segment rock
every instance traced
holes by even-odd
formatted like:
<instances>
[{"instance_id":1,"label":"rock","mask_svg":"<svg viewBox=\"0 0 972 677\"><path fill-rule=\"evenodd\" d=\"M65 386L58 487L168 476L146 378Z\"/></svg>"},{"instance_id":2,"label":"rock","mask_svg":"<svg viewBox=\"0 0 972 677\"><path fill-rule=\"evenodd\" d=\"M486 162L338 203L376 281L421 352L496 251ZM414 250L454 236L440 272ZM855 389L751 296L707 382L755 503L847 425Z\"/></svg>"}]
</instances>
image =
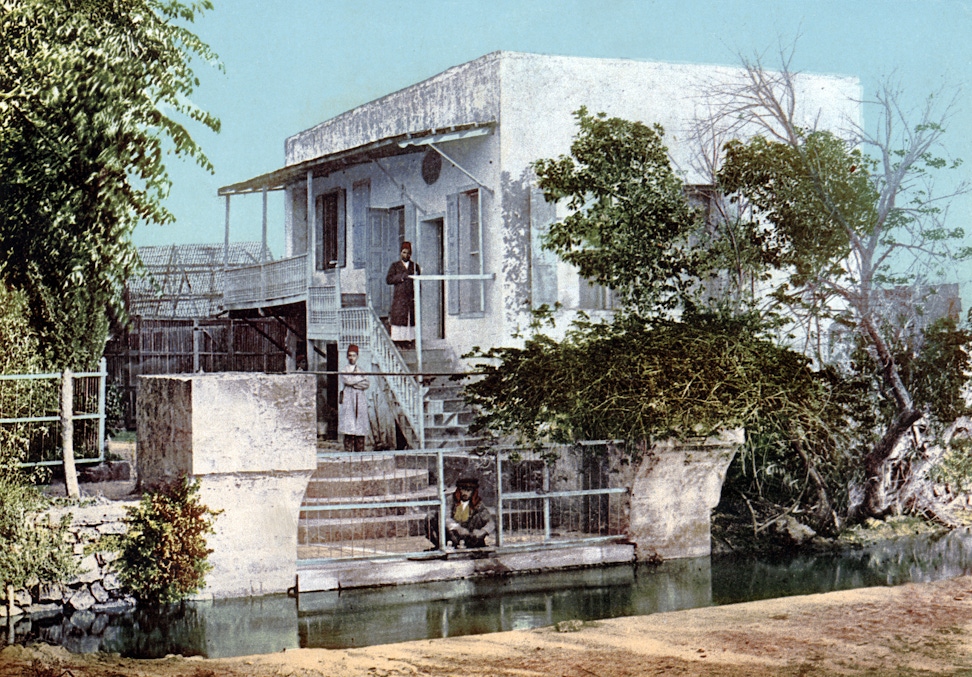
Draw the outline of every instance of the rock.
<instances>
[{"instance_id":1,"label":"rock","mask_svg":"<svg viewBox=\"0 0 972 677\"><path fill-rule=\"evenodd\" d=\"M90 634L95 635L100 635L103 633L109 622L109 616L105 613L99 613L97 616L89 631Z\"/></svg>"},{"instance_id":2,"label":"rock","mask_svg":"<svg viewBox=\"0 0 972 677\"><path fill-rule=\"evenodd\" d=\"M118 614L127 612L135 607L134 601L118 600L111 600L104 603L99 603L92 606L91 610L100 614Z\"/></svg>"},{"instance_id":3,"label":"rock","mask_svg":"<svg viewBox=\"0 0 972 677\"><path fill-rule=\"evenodd\" d=\"M96 558L94 554L89 554L82 559L80 563L81 574L71 581L69 581L69 585L74 585L80 583L89 584L101 579L100 569Z\"/></svg>"},{"instance_id":4,"label":"rock","mask_svg":"<svg viewBox=\"0 0 972 677\"><path fill-rule=\"evenodd\" d=\"M31 594L27 590L21 589L14 592L14 604L21 607L25 607L32 604L33 600Z\"/></svg>"},{"instance_id":5,"label":"rock","mask_svg":"<svg viewBox=\"0 0 972 677\"><path fill-rule=\"evenodd\" d=\"M32 604L25 608L25 612L30 615L32 619L41 619L55 616L61 613L64 607L59 603L45 603L43 604Z\"/></svg>"},{"instance_id":6,"label":"rock","mask_svg":"<svg viewBox=\"0 0 972 677\"><path fill-rule=\"evenodd\" d=\"M117 590L121 587L121 583L116 572L108 572L100 583L106 591L111 591Z\"/></svg>"},{"instance_id":7,"label":"rock","mask_svg":"<svg viewBox=\"0 0 972 677\"><path fill-rule=\"evenodd\" d=\"M787 515L783 520L779 521L774 524L774 532L788 540L791 543L795 545L801 545L809 541L816 536L816 532L808 526L801 523L791 516Z\"/></svg>"},{"instance_id":8,"label":"rock","mask_svg":"<svg viewBox=\"0 0 972 677\"><path fill-rule=\"evenodd\" d=\"M88 609L77 611L70 616L70 622L73 627L86 633L96 619L96 614Z\"/></svg>"},{"instance_id":9,"label":"rock","mask_svg":"<svg viewBox=\"0 0 972 677\"><path fill-rule=\"evenodd\" d=\"M77 611L81 611L89 609L97 602L90 592L87 587L82 587L73 594L67 603L70 608Z\"/></svg>"},{"instance_id":10,"label":"rock","mask_svg":"<svg viewBox=\"0 0 972 677\"><path fill-rule=\"evenodd\" d=\"M7 618L9 606L5 603L0 606L0 618ZM14 605L13 610L12 617L23 615L23 611L19 606Z\"/></svg>"},{"instance_id":11,"label":"rock","mask_svg":"<svg viewBox=\"0 0 972 677\"><path fill-rule=\"evenodd\" d=\"M88 483L97 482L126 481L131 479L131 465L125 461L119 462L107 462L91 467L85 469L79 473L79 481Z\"/></svg>"},{"instance_id":12,"label":"rock","mask_svg":"<svg viewBox=\"0 0 972 677\"><path fill-rule=\"evenodd\" d=\"M110 550L108 551L101 551L95 554L101 566L105 566L117 560L121 555L116 551Z\"/></svg>"},{"instance_id":13,"label":"rock","mask_svg":"<svg viewBox=\"0 0 972 677\"><path fill-rule=\"evenodd\" d=\"M99 539L100 533L98 529L90 527L82 527L77 530L77 537L79 542L86 543L91 543Z\"/></svg>"},{"instance_id":14,"label":"rock","mask_svg":"<svg viewBox=\"0 0 972 677\"><path fill-rule=\"evenodd\" d=\"M63 600L63 587L58 583L42 583L37 587L36 598L39 603L60 602Z\"/></svg>"},{"instance_id":15,"label":"rock","mask_svg":"<svg viewBox=\"0 0 972 677\"><path fill-rule=\"evenodd\" d=\"M562 633L567 632L575 632L580 631L583 627L583 621L576 619L572 619L570 620L558 622L555 627L557 631Z\"/></svg>"},{"instance_id":16,"label":"rock","mask_svg":"<svg viewBox=\"0 0 972 677\"><path fill-rule=\"evenodd\" d=\"M95 581L90 586L90 591L97 603L105 603L110 597L100 581Z\"/></svg>"}]
</instances>

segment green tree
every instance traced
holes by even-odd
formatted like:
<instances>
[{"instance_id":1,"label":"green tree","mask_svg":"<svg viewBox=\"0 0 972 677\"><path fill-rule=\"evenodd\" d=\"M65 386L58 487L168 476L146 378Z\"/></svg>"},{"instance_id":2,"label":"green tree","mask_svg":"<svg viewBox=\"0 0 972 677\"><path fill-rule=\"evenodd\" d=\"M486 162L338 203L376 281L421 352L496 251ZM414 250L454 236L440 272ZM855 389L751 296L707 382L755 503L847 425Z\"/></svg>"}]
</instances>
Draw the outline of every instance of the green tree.
<instances>
[{"instance_id":1,"label":"green tree","mask_svg":"<svg viewBox=\"0 0 972 677\"><path fill-rule=\"evenodd\" d=\"M722 92L727 101L719 114L749 123L759 134L747 141L729 141L718 177L720 188L747 201L754 212L753 227L769 234L761 243L765 260L785 276L768 295L802 305L819 317L842 319L858 337L880 379L879 396L887 405L868 450L860 458L865 496L854 512L854 517L883 516L900 505L899 496L889 494L887 463L912 427L933 408L930 391L921 389L922 376L909 385L886 329L895 325L888 316L887 289L896 284L918 284L941 270L942 265L969 257L970 249L960 247L965 232L945 224L947 198L966 189L963 184L950 194L936 194L932 180L935 171L959 165L943 158L942 139L952 106L939 106L934 96L913 120L902 107L900 93L888 87L879 92L874 102L879 118L876 134L857 127L845 139L832 132L802 127L793 113L799 77L786 66L779 72L768 71L758 62L746 63L747 81L733 92ZM948 379L963 377L953 372Z\"/></svg>"},{"instance_id":2,"label":"green tree","mask_svg":"<svg viewBox=\"0 0 972 677\"><path fill-rule=\"evenodd\" d=\"M661 126L591 114L583 107L575 113L579 129L568 154L555 159L540 159L534 164L539 186L549 202L564 201L571 214L551 225L544 246L578 268L580 275L614 289L625 309L646 318L660 316L684 303L693 292L705 258L689 238L699 229L700 214L687 203L681 181L672 170Z\"/></svg>"},{"instance_id":3,"label":"green tree","mask_svg":"<svg viewBox=\"0 0 972 677\"><path fill-rule=\"evenodd\" d=\"M0 6L0 141L0 281L26 297L29 320L48 366L92 366L102 352L109 312L122 317L121 297L124 283L137 268L137 254L130 237L137 222L164 224L174 219L163 205L170 185L163 158L169 153L190 158L211 171L209 162L179 119L189 119L218 132L219 120L191 104L189 98L199 83L190 66L194 57L214 62L213 52L184 26L212 4L207 0L185 3L174 0L20 0Z\"/></svg>"},{"instance_id":4,"label":"green tree","mask_svg":"<svg viewBox=\"0 0 972 677\"><path fill-rule=\"evenodd\" d=\"M712 294L708 282L718 270L721 243L690 203L691 196L670 168L660 128L601 115L591 116L583 109L577 112L578 131L569 157L537 161L535 171L548 200L567 200L572 214L552 225L546 245L579 268L582 274L618 291L624 306L611 322L576 321L559 342L544 334L542 313L523 347L498 348L475 354L486 359L465 391L482 412L475 426L501 435L512 434L531 444L542 440L625 439L633 451L656 437L705 435L719 428L742 426L759 433L750 437L758 444L741 457L740 486L777 506L813 508L816 527L834 531L837 526L835 511L845 504L840 488L847 478L846 450L852 425L830 426L830 422L848 417L848 384L834 372L816 372L806 357L778 344L774 337L775 321L755 312L750 302L726 304ZM757 456L781 469L776 482L749 473Z\"/></svg>"}]
</instances>

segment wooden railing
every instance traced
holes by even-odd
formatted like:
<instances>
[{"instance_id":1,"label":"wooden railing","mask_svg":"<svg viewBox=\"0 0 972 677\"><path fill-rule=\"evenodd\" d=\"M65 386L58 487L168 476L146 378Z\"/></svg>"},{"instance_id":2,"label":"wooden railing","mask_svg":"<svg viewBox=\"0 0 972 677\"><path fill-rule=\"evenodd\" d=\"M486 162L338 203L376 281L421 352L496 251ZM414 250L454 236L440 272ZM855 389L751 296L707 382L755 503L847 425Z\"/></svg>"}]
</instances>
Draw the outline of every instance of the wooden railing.
<instances>
[{"instance_id":1,"label":"wooden railing","mask_svg":"<svg viewBox=\"0 0 972 677\"><path fill-rule=\"evenodd\" d=\"M306 254L267 263L228 269L225 274L224 283L224 304L228 307L271 305L304 296L307 291L307 271Z\"/></svg>"}]
</instances>

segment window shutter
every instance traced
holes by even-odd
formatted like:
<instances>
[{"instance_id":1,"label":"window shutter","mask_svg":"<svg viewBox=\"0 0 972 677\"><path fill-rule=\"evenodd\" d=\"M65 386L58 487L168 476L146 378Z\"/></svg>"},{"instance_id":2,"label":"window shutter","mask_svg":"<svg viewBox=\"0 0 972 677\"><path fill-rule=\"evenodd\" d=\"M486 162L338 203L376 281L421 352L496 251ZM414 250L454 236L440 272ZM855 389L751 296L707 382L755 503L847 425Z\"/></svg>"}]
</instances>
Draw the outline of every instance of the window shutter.
<instances>
[{"instance_id":1,"label":"window shutter","mask_svg":"<svg viewBox=\"0 0 972 677\"><path fill-rule=\"evenodd\" d=\"M557 292L557 257L555 253L542 247L544 238L556 217L556 205L546 201L540 188L531 187L530 196L530 236L531 258L531 295L533 309L545 304L553 305L558 299Z\"/></svg>"},{"instance_id":2,"label":"window shutter","mask_svg":"<svg viewBox=\"0 0 972 677\"><path fill-rule=\"evenodd\" d=\"M459 227L458 194L449 194L447 198L447 209L445 227L447 235L446 275L458 275L459 247ZM447 310L449 314L455 315L460 313L459 300L459 282L451 279L447 284Z\"/></svg>"},{"instance_id":3,"label":"window shutter","mask_svg":"<svg viewBox=\"0 0 972 677\"><path fill-rule=\"evenodd\" d=\"M337 243L337 267L345 267L347 260L346 252L348 211L347 208L346 191L342 189L338 191L337 200L337 210L338 214L336 239Z\"/></svg>"},{"instance_id":4,"label":"window shutter","mask_svg":"<svg viewBox=\"0 0 972 677\"><path fill-rule=\"evenodd\" d=\"M366 180L355 183L352 188L352 205L351 209L352 223L352 263L354 268L361 269L366 267L368 255L367 229L368 211L370 204L370 181Z\"/></svg>"},{"instance_id":5,"label":"window shutter","mask_svg":"<svg viewBox=\"0 0 972 677\"><path fill-rule=\"evenodd\" d=\"M313 225L315 236L315 266L316 270L324 270L328 267L325 260L324 225L324 195L317 195L315 198L315 215Z\"/></svg>"}]
</instances>

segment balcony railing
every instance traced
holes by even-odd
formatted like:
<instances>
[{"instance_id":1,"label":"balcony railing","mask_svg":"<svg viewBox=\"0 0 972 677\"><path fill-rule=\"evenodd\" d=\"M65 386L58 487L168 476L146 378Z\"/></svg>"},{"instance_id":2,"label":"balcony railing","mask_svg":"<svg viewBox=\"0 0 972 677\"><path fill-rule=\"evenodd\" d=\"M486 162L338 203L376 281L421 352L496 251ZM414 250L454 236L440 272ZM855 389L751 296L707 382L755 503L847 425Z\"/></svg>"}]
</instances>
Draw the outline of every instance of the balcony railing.
<instances>
[{"instance_id":1,"label":"balcony railing","mask_svg":"<svg viewBox=\"0 0 972 677\"><path fill-rule=\"evenodd\" d=\"M267 263L228 269L225 274L224 283L224 303L227 308L247 307L279 304L304 297L307 291L307 271L306 254Z\"/></svg>"}]
</instances>

